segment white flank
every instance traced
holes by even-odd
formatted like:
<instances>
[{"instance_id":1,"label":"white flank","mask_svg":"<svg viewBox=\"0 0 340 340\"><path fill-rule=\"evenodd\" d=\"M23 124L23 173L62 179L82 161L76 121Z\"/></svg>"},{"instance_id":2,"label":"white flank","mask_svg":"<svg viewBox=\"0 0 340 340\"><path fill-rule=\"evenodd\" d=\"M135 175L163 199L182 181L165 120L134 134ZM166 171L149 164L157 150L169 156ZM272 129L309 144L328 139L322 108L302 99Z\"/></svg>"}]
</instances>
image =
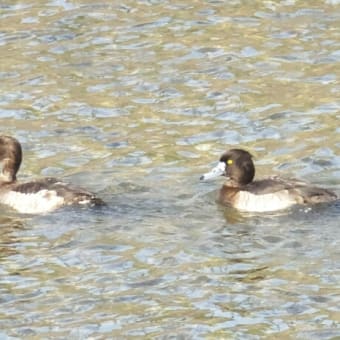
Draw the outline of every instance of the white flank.
<instances>
[{"instance_id":1,"label":"white flank","mask_svg":"<svg viewBox=\"0 0 340 340\"><path fill-rule=\"evenodd\" d=\"M26 194L18 192L12 191L7 192L0 195L0 203L5 204L11 207L21 213L32 214L38 214L42 213L49 212L63 205L64 203L64 198L57 195L56 191L52 190L48 190L44 189L32 194Z\"/></svg>"},{"instance_id":2,"label":"white flank","mask_svg":"<svg viewBox=\"0 0 340 340\"><path fill-rule=\"evenodd\" d=\"M278 192L260 195L253 194L249 192L244 191L240 191L238 195L237 199L234 207L242 211L255 212L268 212L285 209L297 203L289 194L287 190L283 190Z\"/></svg>"}]
</instances>

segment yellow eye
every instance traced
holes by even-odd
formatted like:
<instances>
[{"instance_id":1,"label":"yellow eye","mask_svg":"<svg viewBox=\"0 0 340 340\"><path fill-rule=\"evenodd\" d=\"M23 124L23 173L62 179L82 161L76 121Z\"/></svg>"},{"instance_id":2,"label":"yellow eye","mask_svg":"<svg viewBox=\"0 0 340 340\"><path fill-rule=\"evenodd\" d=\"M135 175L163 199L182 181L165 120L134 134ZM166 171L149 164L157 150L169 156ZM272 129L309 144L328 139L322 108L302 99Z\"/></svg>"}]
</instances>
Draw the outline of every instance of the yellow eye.
<instances>
[{"instance_id":1,"label":"yellow eye","mask_svg":"<svg viewBox=\"0 0 340 340\"><path fill-rule=\"evenodd\" d=\"M229 165L233 164L233 160L229 159L227 161L228 166Z\"/></svg>"}]
</instances>

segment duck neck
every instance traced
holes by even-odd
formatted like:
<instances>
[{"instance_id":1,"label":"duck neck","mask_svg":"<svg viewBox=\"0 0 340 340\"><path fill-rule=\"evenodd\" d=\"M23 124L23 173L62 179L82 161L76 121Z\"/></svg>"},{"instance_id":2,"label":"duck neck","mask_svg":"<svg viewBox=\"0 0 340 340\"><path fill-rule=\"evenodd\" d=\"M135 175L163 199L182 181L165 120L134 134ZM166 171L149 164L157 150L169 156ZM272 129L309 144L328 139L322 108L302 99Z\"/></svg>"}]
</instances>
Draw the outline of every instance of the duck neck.
<instances>
[{"instance_id":1,"label":"duck neck","mask_svg":"<svg viewBox=\"0 0 340 340\"><path fill-rule=\"evenodd\" d=\"M18 168L17 163L14 161L8 158L4 159L2 163L3 163L2 171L0 175L0 183L8 183L16 181L16 175Z\"/></svg>"}]
</instances>

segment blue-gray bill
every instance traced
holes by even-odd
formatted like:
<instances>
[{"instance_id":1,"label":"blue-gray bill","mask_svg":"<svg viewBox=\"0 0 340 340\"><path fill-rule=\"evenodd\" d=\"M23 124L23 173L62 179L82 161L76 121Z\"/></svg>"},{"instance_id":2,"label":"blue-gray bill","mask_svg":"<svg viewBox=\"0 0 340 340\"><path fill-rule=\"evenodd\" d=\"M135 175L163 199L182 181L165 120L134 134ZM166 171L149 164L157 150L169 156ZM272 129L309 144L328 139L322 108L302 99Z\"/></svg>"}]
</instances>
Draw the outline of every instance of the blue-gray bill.
<instances>
[{"instance_id":1,"label":"blue-gray bill","mask_svg":"<svg viewBox=\"0 0 340 340\"><path fill-rule=\"evenodd\" d=\"M226 168L226 164L223 162L219 162L216 167L213 168L210 172L203 174L200 178L200 180L206 180L213 179L220 176L225 175Z\"/></svg>"}]
</instances>

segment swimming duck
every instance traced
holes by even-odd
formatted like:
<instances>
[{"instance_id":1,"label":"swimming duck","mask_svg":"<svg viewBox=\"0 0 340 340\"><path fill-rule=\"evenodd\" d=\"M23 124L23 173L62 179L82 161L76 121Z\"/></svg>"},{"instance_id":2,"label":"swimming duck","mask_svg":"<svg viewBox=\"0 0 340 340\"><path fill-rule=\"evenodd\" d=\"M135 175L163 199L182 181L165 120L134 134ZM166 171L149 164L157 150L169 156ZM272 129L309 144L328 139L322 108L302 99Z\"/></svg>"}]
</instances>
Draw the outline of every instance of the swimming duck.
<instances>
[{"instance_id":1,"label":"swimming duck","mask_svg":"<svg viewBox=\"0 0 340 340\"><path fill-rule=\"evenodd\" d=\"M308 185L307 183L294 179L283 179L275 176L265 179L253 181L255 174L255 167L250 153L241 149L231 149L222 155L217 166L207 173L200 177L201 180L208 180L220 176L224 176L228 179L221 189L219 193L218 201L225 205L229 205L241 211L256 212L267 212L285 209L296 204L313 204L333 201L337 199L337 195L333 192L329 190Z\"/></svg>"},{"instance_id":2,"label":"swimming duck","mask_svg":"<svg viewBox=\"0 0 340 340\"><path fill-rule=\"evenodd\" d=\"M0 203L7 205L21 213L34 214L38 214L52 211L62 206L75 204L86 205L101 205L105 203L92 193L80 188L65 183L55 178L44 178L29 182L23 183L18 182L16 176L22 161L22 151L20 143L14 137L1 135L0 138L0 163L2 163L2 170L0 174Z\"/></svg>"}]
</instances>

